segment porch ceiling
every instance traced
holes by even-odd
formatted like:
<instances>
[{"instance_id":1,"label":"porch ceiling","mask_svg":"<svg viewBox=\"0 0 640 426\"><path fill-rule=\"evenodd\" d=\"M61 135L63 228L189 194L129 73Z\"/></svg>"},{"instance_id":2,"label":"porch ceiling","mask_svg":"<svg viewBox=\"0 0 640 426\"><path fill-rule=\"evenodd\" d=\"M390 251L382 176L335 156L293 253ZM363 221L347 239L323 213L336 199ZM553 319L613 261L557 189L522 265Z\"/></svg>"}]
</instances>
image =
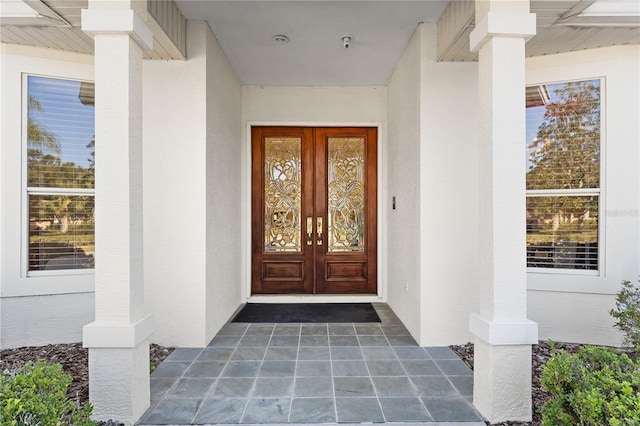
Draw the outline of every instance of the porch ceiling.
<instances>
[{"instance_id":1,"label":"porch ceiling","mask_svg":"<svg viewBox=\"0 0 640 426\"><path fill-rule=\"evenodd\" d=\"M385 85L419 22L438 22L439 46L438 59L446 61L472 61L477 59L474 53L469 52L469 34L474 27L473 0L345 1L328 0L322 1L299 0L295 1L235 1L164 0L151 3L149 20L155 37L155 51L147 54L147 58L160 59L181 58L184 52L184 19L207 20L243 84L266 85ZM538 34L527 43L527 57L622 44L640 44L640 16L637 10L631 13L612 10L610 5L637 5L635 0L531 0L531 11L537 14ZM1 15L0 40L4 43L25 45L92 54L94 41L80 29L80 10L87 7L88 0L28 0L29 4L40 3L51 10L55 16L41 17L41 24L25 20L20 24ZM345 34L353 37L350 48L344 49L341 39ZM275 35L286 35L290 42L283 44L272 41ZM581 12L590 7L595 10L595 14L586 17ZM174 32L168 36L161 28L170 28ZM3 0L1 5L18 1Z\"/></svg>"}]
</instances>

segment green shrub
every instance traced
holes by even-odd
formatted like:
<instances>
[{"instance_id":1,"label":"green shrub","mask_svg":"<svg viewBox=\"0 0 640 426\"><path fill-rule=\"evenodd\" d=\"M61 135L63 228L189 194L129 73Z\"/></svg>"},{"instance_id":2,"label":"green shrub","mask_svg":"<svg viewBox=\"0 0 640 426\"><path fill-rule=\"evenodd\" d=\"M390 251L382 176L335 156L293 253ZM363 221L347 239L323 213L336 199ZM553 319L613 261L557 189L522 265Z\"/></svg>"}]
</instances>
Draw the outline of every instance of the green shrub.
<instances>
[{"instance_id":1,"label":"green shrub","mask_svg":"<svg viewBox=\"0 0 640 426\"><path fill-rule=\"evenodd\" d=\"M92 408L88 403L81 409L75 401L67 399L66 394L67 389L72 379L70 375L64 373L60 364L48 365L43 362L27 364L15 371L4 371L0 377L0 424L8 426L64 426L68 425L81 426L92 426L98 424L90 419Z\"/></svg>"},{"instance_id":2,"label":"green shrub","mask_svg":"<svg viewBox=\"0 0 640 426\"><path fill-rule=\"evenodd\" d=\"M543 385L553 396L542 408L543 426L571 426L575 425L594 426L610 425L617 426L640 426L640 360L634 361L625 354L618 354L614 349L584 346L574 355L570 355L563 351L554 354L544 367L541 380Z\"/></svg>"},{"instance_id":3,"label":"green shrub","mask_svg":"<svg viewBox=\"0 0 640 426\"><path fill-rule=\"evenodd\" d=\"M616 296L616 308L608 312L617 320L615 326L625 334L625 343L640 350L640 286L635 286L630 281L624 280L621 289Z\"/></svg>"}]
</instances>

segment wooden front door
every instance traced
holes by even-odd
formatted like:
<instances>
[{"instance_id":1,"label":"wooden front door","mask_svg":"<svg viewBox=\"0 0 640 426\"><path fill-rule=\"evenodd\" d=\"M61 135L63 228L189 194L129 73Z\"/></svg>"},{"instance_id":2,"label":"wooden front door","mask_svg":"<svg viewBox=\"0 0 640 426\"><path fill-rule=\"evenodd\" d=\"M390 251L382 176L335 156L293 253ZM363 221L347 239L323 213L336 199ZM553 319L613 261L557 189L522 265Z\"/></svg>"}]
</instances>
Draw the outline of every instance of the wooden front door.
<instances>
[{"instance_id":1,"label":"wooden front door","mask_svg":"<svg viewBox=\"0 0 640 426\"><path fill-rule=\"evenodd\" d=\"M252 127L252 294L375 294L377 289L377 128L309 128L287 127Z\"/></svg>"}]
</instances>

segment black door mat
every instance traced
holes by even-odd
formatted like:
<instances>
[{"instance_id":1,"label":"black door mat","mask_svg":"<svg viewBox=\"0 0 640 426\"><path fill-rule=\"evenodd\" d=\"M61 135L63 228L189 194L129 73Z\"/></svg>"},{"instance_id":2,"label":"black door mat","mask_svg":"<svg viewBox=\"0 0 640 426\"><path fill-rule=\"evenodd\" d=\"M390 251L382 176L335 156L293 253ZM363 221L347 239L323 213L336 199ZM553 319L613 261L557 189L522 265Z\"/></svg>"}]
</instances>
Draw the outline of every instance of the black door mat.
<instances>
[{"instance_id":1,"label":"black door mat","mask_svg":"<svg viewBox=\"0 0 640 426\"><path fill-rule=\"evenodd\" d=\"M288 304L250 303L245 305L237 315L233 318L232 322L259 323L347 323L382 322L371 303L300 303Z\"/></svg>"}]
</instances>

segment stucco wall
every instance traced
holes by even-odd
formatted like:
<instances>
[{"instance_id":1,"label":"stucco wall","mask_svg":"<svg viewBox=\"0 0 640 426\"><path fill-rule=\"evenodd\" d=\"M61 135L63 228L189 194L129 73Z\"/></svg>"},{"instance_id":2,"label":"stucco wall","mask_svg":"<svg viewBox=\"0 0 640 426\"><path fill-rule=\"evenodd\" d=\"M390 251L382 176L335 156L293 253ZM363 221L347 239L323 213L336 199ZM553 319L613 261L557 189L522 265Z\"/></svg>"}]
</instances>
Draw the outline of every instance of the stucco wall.
<instances>
[{"instance_id":1,"label":"stucco wall","mask_svg":"<svg viewBox=\"0 0 640 426\"><path fill-rule=\"evenodd\" d=\"M79 80L93 80L93 60L91 56L52 51L47 49L24 47L2 44L0 48L1 71L0 76L0 121L0 250L0 348L33 345L51 342L80 341L82 326L93 319L93 293L94 285L94 276L92 272L74 275L57 273L27 277L26 268L26 236L24 241L26 218L23 213L26 201L22 191L22 164L24 141L22 137L22 100L23 74L29 74ZM37 296L45 294L57 296Z\"/></svg>"},{"instance_id":2,"label":"stucco wall","mask_svg":"<svg viewBox=\"0 0 640 426\"><path fill-rule=\"evenodd\" d=\"M479 224L478 197L478 63L436 62L436 24L425 24L420 27L422 32L421 55L421 173L421 285L421 330L420 341L422 345L444 345L467 342L471 337L468 328L468 313L478 311L480 297L477 278L482 255L478 251L478 228Z\"/></svg>"},{"instance_id":3,"label":"stucco wall","mask_svg":"<svg viewBox=\"0 0 640 426\"><path fill-rule=\"evenodd\" d=\"M226 322L241 303L242 282L240 278L242 249L241 232L241 203L242 199L241 168L242 163L241 148L241 84L218 43L206 24L201 24L205 26L207 56L206 69L206 100L207 104L206 133L207 142L206 149L206 203L207 207L206 222L206 282L206 324L205 335L207 340L211 339Z\"/></svg>"},{"instance_id":4,"label":"stucco wall","mask_svg":"<svg viewBox=\"0 0 640 426\"><path fill-rule=\"evenodd\" d=\"M596 277L583 274L528 273L529 302L529 317L539 323L541 340L549 338L568 341L611 344L620 344L620 337L611 326L613 322L607 312L614 306L614 296L622 279L635 280L639 271L639 245L640 143L640 128L637 123L640 112L640 49L638 45L613 47L533 58L527 59L527 84L543 83L604 77L602 93L602 124L603 146L601 159L603 163L601 209L600 223L604 232L600 245L604 259L604 267Z\"/></svg>"},{"instance_id":5,"label":"stucco wall","mask_svg":"<svg viewBox=\"0 0 640 426\"><path fill-rule=\"evenodd\" d=\"M184 61L144 61L143 137L144 141L144 211L145 299L147 310L154 314L155 330L151 340L165 345L192 346L205 345L206 224L206 98L205 94L206 62L206 34L202 26L189 22L187 28L187 40L188 58Z\"/></svg>"},{"instance_id":6,"label":"stucco wall","mask_svg":"<svg viewBox=\"0 0 640 426\"><path fill-rule=\"evenodd\" d=\"M240 304L240 222L239 218L240 192L240 85L206 22L189 21L187 25L187 42L188 58L184 61L145 61L144 115L145 233L145 291L148 310L154 314L156 330L151 339L155 342L181 346L205 346Z\"/></svg>"},{"instance_id":7,"label":"stucco wall","mask_svg":"<svg viewBox=\"0 0 640 426\"><path fill-rule=\"evenodd\" d=\"M82 327L92 321L94 317L94 292L80 293L4 298L0 299L0 311L1 315L0 328L2 344L0 348L7 348L46 345L52 343L73 343L82 341Z\"/></svg>"},{"instance_id":8,"label":"stucco wall","mask_svg":"<svg viewBox=\"0 0 640 426\"><path fill-rule=\"evenodd\" d=\"M418 27L391 78L388 87L389 143L389 197L397 196L397 208L389 212L388 235L389 271L388 302L422 345L443 345L469 341L468 313L477 310L479 296L476 278L478 273L477 150L477 63L436 63L436 25L424 24Z\"/></svg>"},{"instance_id":9,"label":"stucco wall","mask_svg":"<svg viewBox=\"0 0 640 426\"><path fill-rule=\"evenodd\" d=\"M388 101L388 145L386 162L389 170L387 183L389 198L396 197L396 210L387 202L384 207L388 213L387 234L388 277L387 282L387 300L389 305L397 314L415 338L419 338L421 326L421 276L420 263L421 253L420 188L421 124L420 120L421 108L421 29L419 28L412 37L389 81L387 93Z\"/></svg>"},{"instance_id":10,"label":"stucco wall","mask_svg":"<svg viewBox=\"0 0 640 426\"><path fill-rule=\"evenodd\" d=\"M347 87L292 87L270 86L244 86L242 102L242 132L243 181L244 195L242 211L244 219L242 239L245 243L242 269L243 297L250 296L249 272L250 256L250 171L249 124L274 125L282 124L307 126L322 125L382 125L378 132L381 143L378 148L384 159L386 147L386 88L377 86ZM386 194L386 180L387 172L383 164L379 164L379 184L382 197L379 193L379 203L385 205L390 202ZM385 287L385 264L381 263L382 272L378 278L378 284L384 297ZM384 226L378 237L379 243L385 240ZM385 210L377 218L383 224ZM384 262L384 254L378 261Z\"/></svg>"}]
</instances>

